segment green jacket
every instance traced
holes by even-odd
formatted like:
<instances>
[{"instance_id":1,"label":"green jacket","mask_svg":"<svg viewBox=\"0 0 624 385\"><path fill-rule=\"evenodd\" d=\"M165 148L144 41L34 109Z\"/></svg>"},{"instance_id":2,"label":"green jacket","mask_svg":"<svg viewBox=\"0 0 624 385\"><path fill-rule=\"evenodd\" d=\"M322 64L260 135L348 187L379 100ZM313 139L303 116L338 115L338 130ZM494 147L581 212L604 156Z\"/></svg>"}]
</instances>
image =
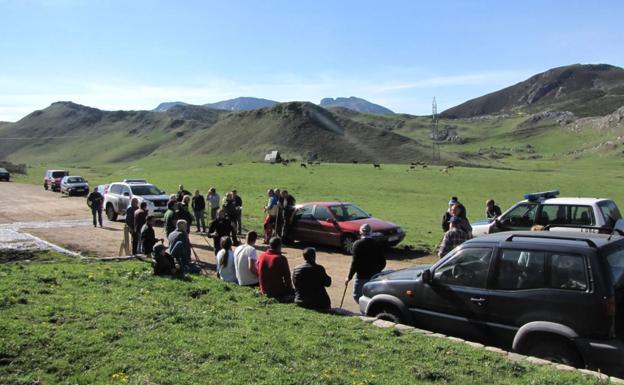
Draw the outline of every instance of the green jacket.
<instances>
[{"instance_id":1,"label":"green jacket","mask_svg":"<svg viewBox=\"0 0 624 385\"><path fill-rule=\"evenodd\" d=\"M173 211L169 209L164 213L163 221L164 219L164 225L166 236L168 237L170 233L174 231L176 227L176 220L174 211Z\"/></svg>"}]
</instances>

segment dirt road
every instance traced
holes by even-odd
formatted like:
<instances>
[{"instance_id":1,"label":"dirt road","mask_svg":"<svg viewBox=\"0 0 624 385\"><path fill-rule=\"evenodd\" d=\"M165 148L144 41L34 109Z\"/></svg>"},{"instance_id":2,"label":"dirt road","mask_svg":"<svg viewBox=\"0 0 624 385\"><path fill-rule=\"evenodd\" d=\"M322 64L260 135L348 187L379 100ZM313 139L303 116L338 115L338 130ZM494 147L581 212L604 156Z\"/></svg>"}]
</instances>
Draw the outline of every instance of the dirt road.
<instances>
[{"instance_id":1,"label":"dirt road","mask_svg":"<svg viewBox=\"0 0 624 385\"><path fill-rule=\"evenodd\" d=\"M28 222L19 229L72 251L103 257L119 256L119 247L123 237L123 223L104 220L104 228L94 228L90 223L91 214L84 197L64 197L59 194L44 190L42 186L13 183L0 183L0 225L18 222ZM350 265L351 257L329 248L317 248L317 262L324 266L333 280L333 284L328 290L333 306L338 306L344 289L344 281ZM418 257L394 250L389 256L387 269L396 269L419 263L427 263L435 259L429 256ZM214 255L208 239L195 233L191 233L191 241L199 257L203 261L214 264ZM292 271L295 266L303 262L302 249L308 245L298 245L284 249ZM350 294L352 285L350 283L343 307L352 311L359 311ZM78 219L73 226L55 226L53 222ZM157 237L165 237L161 227L156 230ZM44 222L50 222L50 226L46 226ZM30 222L33 228L28 228Z\"/></svg>"}]
</instances>

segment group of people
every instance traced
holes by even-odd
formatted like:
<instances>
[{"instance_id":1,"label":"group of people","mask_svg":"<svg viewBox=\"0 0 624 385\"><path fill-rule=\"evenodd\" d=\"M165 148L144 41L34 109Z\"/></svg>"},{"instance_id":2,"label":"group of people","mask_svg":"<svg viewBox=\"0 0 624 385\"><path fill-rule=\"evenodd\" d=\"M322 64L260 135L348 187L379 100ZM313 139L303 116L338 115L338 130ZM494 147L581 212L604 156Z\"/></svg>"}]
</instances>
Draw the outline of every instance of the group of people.
<instances>
[{"instance_id":1,"label":"group of people","mask_svg":"<svg viewBox=\"0 0 624 385\"><path fill-rule=\"evenodd\" d=\"M439 248L438 255L441 259L443 257L456 247L472 237L472 228L467 217L465 206L461 203L457 197L453 196L448 203L448 208L442 217L441 225L444 235ZM501 211L500 207L496 205L493 199L486 200L485 214L488 220L494 220L501 215Z\"/></svg>"},{"instance_id":2,"label":"group of people","mask_svg":"<svg viewBox=\"0 0 624 385\"><path fill-rule=\"evenodd\" d=\"M295 197L286 190L274 189L269 189L267 192L268 199L267 204L264 208L265 215L264 226L264 243L267 244L274 234L284 240L288 240L289 231L293 223L294 218L296 201Z\"/></svg>"}]
</instances>

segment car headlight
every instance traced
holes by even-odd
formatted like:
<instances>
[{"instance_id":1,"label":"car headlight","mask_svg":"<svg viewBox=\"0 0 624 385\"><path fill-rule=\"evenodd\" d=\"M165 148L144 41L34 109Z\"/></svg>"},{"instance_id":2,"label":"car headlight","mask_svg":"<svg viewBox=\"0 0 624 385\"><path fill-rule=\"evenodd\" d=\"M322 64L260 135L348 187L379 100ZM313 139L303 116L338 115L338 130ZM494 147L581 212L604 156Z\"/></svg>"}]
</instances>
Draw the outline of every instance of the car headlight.
<instances>
[{"instance_id":1,"label":"car headlight","mask_svg":"<svg viewBox=\"0 0 624 385\"><path fill-rule=\"evenodd\" d=\"M404 230L400 227L398 227L396 231L398 232L396 233L404 233Z\"/></svg>"}]
</instances>

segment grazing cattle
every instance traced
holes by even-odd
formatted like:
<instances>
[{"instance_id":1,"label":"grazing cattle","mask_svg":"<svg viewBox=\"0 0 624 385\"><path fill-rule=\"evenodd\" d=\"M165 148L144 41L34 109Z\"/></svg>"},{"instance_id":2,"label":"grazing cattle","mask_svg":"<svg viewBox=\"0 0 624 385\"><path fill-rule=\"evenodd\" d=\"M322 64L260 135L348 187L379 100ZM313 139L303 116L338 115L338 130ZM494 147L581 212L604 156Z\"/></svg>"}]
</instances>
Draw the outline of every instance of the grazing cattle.
<instances>
[{"instance_id":1,"label":"grazing cattle","mask_svg":"<svg viewBox=\"0 0 624 385\"><path fill-rule=\"evenodd\" d=\"M410 169L415 169L415 165L410 165Z\"/></svg>"},{"instance_id":2,"label":"grazing cattle","mask_svg":"<svg viewBox=\"0 0 624 385\"><path fill-rule=\"evenodd\" d=\"M288 166L289 164L289 162L287 161L283 161L282 164L284 166Z\"/></svg>"},{"instance_id":3,"label":"grazing cattle","mask_svg":"<svg viewBox=\"0 0 624 385\"><path fill-rule=\"evenodd\" d=\"M321 165L321 162L317 162L314 164L318 165Z\"/></svg>"},{"instance_id":4,"label":"grazing cattle","mask_svg":"<svg viewBox=\"0 0 624 385\"><path fill-rule=\"evenodd\" d=\"M305 168L307 168L306 164L304 163L302 163L301 162L300 167Z\"/></svg>"},{"instance_id":5,"label":"grazing cattle","mask_svg":"<svg viewBox=\"0 0 624 385\"><path fill-rule=\"evenodd\" d=\"M454 168L454 165L452 164L450 164L445 168L450 169Z\"/></svg>"},{"instance_id":6,"label":"grazing cattle","mask_svg":"<svg viewBox=\"0 0 624 385\"><path fill-rule=\"evenodd\" d=\"M419 162L411 162L410 164L411 166L415 166L419 164Z\"/></svg>"},{"instance_id":7,"label":"grazing cattle","mask_svg":"<svg viewBox=\"0 0 624 385\"><path fill-rule=\"evenodd\" d=\"M448 174L448 170L449 172L448 168L443 168L439 170L442 172Z\"/></svg>"},{"instance_id":8,"label":"grazing cattle","mask_svg":"<svg viewBox=\"0 0 624 385\"><path fill-rule=\"evenodd\" d=\"M357 164L359 162L356 160L352 160L353 165L354 164Z\"/></svg>"},{"instance_id":9,"label":"grazing cattle","mask_svg":"<svg viewBox=\"0 0 624 385\"><path fill-rule=\"evenodd\" d=\"M223 163L220 162L215 165L218 167L223 167Z\"/></svg>"},{"instance_id":10,"label":"grazing cattle","mask_svg":"<svg viewBox=\"0 0 624 385\"><path fill-rule=\"evenodd\" d=\"M422 164L422 168L425 169L423 168L427 168L427 164Z\"/></svg>"},{"instance_id":11,"label":"grazing cattle","mask_svg":"<svg viewBox=\"0 0 624 385\"><path fill-rule=\"evenodd\" d=\"M373 164L373 167L376 168L380 169L381 167L381 165L379 164Z\"/></svg>"}]
</instances>

